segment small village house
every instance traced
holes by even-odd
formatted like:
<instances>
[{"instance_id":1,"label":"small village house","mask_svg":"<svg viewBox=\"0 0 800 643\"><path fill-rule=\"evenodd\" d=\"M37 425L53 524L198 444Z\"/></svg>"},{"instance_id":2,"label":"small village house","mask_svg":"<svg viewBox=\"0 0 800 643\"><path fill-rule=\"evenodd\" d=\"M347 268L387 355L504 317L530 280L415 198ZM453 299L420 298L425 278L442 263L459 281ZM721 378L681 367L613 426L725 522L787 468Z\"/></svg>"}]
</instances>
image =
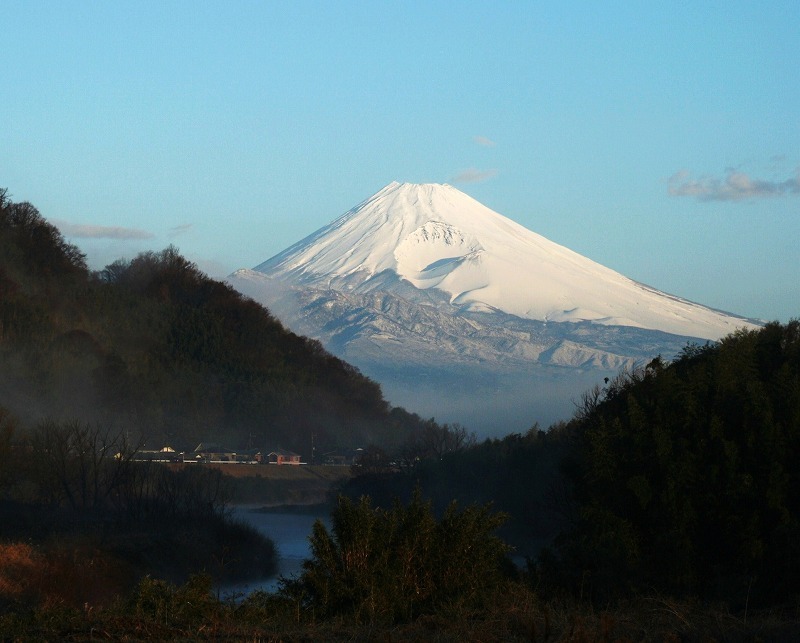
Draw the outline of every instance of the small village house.
<instances>
[{"instance_id":1,"label":"small village house","mask_svg":"<svg viewBox=\"0 0 800 643\"><path fill-rule=\"evenodd\" d=\"M293 452L281 449L276 449L268 454L268 464L289 465L298 465L302 464L300 455Z\"/></svg>"}]
</instances>

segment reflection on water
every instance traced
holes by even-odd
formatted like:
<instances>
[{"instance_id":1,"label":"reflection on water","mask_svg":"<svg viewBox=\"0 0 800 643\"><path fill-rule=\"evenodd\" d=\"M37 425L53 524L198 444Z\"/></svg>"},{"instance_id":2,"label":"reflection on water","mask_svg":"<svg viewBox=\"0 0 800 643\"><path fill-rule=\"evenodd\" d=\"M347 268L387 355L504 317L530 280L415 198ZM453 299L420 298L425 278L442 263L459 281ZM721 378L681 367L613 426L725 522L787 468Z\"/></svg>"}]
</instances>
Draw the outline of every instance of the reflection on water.
<instances>
[{"instance_id":1,"label":"reflection on water","mask_svg":"<svg viewBox=\"0 0 800 643\"><path fill-rule=\"evenodd\" d=\"M282 576L290 578L301 573L303 560L310 557L309 538L315 520L320 519L329 527L329 517L326 510L315 507L307 512L296 511L286 512L277 511L263 512L247 507L236 507L233 511L234 518L251 525L274 541L278 555L278 572L275 576L259 580L222 586L219 590L222 597L248 593L255 590L276 591L278 584L278 578Z\"/></svg>"}]
</instances>

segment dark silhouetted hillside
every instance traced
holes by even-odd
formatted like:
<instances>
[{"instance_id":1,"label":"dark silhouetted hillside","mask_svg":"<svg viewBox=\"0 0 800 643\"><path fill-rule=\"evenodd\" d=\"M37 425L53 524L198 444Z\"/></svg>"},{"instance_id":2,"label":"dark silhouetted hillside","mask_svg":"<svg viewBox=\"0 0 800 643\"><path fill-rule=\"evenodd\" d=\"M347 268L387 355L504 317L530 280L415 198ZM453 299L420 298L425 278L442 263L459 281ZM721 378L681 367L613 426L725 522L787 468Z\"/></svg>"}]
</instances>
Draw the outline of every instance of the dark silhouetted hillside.
<instances>
[{"instance_id":1,"label":"dark silhouetted hillside","mask_svg":"<svg viewBox=\"0 0 800 643\"><path fill-rule=\"evenodd\" d=\"M210 279L173 247L115 262L99 272L88 271L83 253L65 239L30 203L13 203L3 189L0 200L0 403L17 417L22 427L31 427L44 418L96 422L142 435L149 446L159 447L168 442L175 448L191 449L200 441L215 440L235 449L283 447L310 457L312 434L318 451L377 444L392 446L420 421L417 417L388 406L378 385L323 349L318 342L290 333L265 309L222 283Z\"/></svg>"}]
</instances>

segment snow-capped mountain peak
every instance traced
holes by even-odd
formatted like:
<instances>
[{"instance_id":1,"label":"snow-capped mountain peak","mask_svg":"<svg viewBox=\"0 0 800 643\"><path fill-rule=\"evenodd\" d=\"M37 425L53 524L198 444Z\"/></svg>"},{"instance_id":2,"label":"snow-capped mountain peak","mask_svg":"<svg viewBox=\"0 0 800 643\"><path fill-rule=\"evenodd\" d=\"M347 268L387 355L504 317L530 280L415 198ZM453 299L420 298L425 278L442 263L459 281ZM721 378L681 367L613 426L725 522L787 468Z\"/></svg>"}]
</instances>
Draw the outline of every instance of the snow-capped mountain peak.
<instances>
[{"instance_id":1,"label":"snow-capped mountain peak","mask_svg":"<svg viewBox=\"0 0 800 643\"><path fill-rule=\"evenodd\" d=\"M529 428L534 420L548 422L569 417L575 397L602 379L660 354L668 360L692 341L719 338L742 326L754 326L753 321L726 314L645 286L545 238L495 212L449 185L392 183L324 227L252 270L239 270L228 278L237 289L264 304L293 331L319 339L326 347L380 383L388 399L422 415L461 423L492 435Z\"/></svg>"},{"instance_id":2,"label":"snow-capped mountain peak","mask_svg":"<svg viewBox=\"0 0 800 643\"><path fill-rule=\"evenodd\" d=\"M435 290L459 310L495 310L530 320L565 322L585 322L659 330L673 334L715 340L750 322L647 287L547 239L497 213L448 184L392 183L315 233L255 268L271 277L297 285L338 289L344 292L368 292L378 287L424 301L431 299L424 291Z\"/></svg>"}]
</instances>

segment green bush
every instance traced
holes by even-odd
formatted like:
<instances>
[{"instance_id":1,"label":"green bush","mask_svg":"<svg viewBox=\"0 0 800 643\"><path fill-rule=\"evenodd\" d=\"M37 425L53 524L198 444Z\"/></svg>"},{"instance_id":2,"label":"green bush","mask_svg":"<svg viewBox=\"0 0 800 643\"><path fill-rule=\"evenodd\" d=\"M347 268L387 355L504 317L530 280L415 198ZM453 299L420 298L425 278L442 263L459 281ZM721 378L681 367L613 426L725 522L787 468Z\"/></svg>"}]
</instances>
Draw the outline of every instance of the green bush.
<instances>
[{"instance_id":1,"label":"green bush","mask_svg":"<svg viewBox=\"0 0 800 643\"><path fill-rule=\"evenodd\" d=\"M193 575L185 585L177 586L165 581L148 577L143 578L130 598L130 606L136 616L146 621L152 621L166 625L181 624L211 620L223 608L212 592L212 580L209 574Z\"/></svg>"},{"instance_id":2,"label":"green bush","mask_svg":"<svg viewBox=\"0 0 800 643\"><path fill-rule=\"evenodd\" d=\"M488 506L471 506L460 512L453 502L439 521L435 518L430 503L422 501L420 492L416 492L406 507L397 502L388 510L373 507L370 499L364 496L357 504L342 495L332 514L332 531L317 521L310 539L312 557L304 563L304 572L298 580L284 581L281 593L314 617L325 618L336 615L353 617L358 622L393 622L410 620L420 615L458 607L479 607L497 587L502 578L502 564L509 549L493 532L505 521L505 516L491 512Z\"/></svg>"}]
</instances>

